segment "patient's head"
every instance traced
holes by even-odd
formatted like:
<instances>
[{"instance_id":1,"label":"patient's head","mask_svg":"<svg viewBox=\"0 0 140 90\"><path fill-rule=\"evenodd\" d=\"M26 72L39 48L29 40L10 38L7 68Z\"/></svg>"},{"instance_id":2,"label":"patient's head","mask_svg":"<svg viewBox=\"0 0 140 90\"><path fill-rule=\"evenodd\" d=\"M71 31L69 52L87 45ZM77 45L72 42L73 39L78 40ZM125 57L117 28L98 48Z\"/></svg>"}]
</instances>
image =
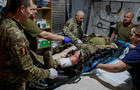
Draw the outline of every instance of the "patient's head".
<instances>
[{"instance_id":1,"label":"patient's head","mask_svg":"<svg viewBox=\"0 0 140 90\"><path fill-rule=\"evenodd\" d=\"M73 50L69 52L66 56L66 57L70 57L68 58L72 61L72 65L74 65L78 63L81 55L81 51L79 50Z\"/></svg>"}]
</instances>

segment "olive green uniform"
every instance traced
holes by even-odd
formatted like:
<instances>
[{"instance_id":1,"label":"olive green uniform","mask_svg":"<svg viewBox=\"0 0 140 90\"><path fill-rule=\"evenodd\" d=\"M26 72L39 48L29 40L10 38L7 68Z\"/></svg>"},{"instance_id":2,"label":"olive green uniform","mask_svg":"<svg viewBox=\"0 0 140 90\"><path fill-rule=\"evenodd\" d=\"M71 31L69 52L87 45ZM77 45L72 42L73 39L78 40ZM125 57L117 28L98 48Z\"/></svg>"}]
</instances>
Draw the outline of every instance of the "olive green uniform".
<instances>
[{"instance_id":1,"label":"olive green uniform","mask_svg":"<svg viewBox=\"0 0 140 90\"><path fill-rule=\"evenodd\" d=\"M27 38L30 43L30 49L34 51L34 52L38 52L37 51L38 38L39 34L43 31L36 25L38 24L36 24L30 19L26 20L25 22L21 23L22 27L24 28L24 32ZM58 64L59 63L55 60L53 60L51 51L49 50L45 50L44 54L43 52L44 58L40 58L42 62L43 60L44 64L43 66L40 62L36 61L38 60L33 60L34 64L37 66L44 68L51 68L49 67L57 68Z\"/></svg>"},{"instance_id":2,"label":"olive green uniform","mask_svg":"<svg viewBox=\"0 0 140 90\"><path fill-rule=\"evenodd\" d=\"M33 65L33 62L30 53L31 53L29 48L29 44L28 39L27 41L25 34L24 36L23 30L19 23L17 22L13 19L9 17L10 18L6 18L1 21L0 30L0 90L22 90L23 88L23 84L25 79L26 79L32 82L40 79L48 78L50 73L49 70L45 70L37 67ZM34 57L36 57L35 55Z\"/></svg>"},{"instance_id":3,"label":"olive green uniform","mask_svg":"<svg viewBox=\"0 0 140 90\"><path fill-rule=\"evenodd\" d=\"M82 40L83 38L83 23L79 24L81 25L77 24L77 23L75 19L76 18L72 18L68 20L64 26L63 30L64 34L76 42L77 42L78 39Z\"/></svg>"},{"instance_id":4,"label":"olive green uniform","mask_svg":"<svg viewBox=\"0 0 140 90\"><path fill-rule=\"evenodd\" d=\"M118 22L116 26L116 28L115 32L118 36L118 40L125 41L126 42L130 42L130 38L131 30L134 25L135 24L131 24L129 27L125 26L124 26L123 22Z\"/></svg>"},{"instance_id":5,"label":"olive green uniform","mask_svg":"<svg viewBox=\"0 0 140 90\"><path fill-rule=\"evenodd\" d=\"M29 46L30 44L30 49L31 49L36 52L37 51L38 39L38 35L43 31L41 30L40 29L37 25L38 24L36 24L30 19L29 19L27 20L26 21L21 23L22 27L24 28L24 32L27 38L30 43Z\"/></svg>"}]
</instances>

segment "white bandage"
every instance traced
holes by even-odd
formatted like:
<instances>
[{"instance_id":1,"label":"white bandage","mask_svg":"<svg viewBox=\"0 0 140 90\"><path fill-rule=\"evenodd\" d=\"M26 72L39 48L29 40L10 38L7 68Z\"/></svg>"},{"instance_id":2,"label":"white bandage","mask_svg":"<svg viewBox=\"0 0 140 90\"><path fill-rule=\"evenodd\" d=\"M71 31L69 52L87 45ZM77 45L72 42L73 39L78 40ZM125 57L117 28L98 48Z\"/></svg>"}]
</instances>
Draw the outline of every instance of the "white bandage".
<instances>
[{"instance_id":1,"label":"white bandage","mask_svg":"<svg viewBox=\"0 0 140 90\"><path fill-rule=\"evenodd\" d=\"M68 58L62 58L58 61L60 61L61 67L67 67L72 66L72 63L70 59Z\"/></svg>"}]
</instances>

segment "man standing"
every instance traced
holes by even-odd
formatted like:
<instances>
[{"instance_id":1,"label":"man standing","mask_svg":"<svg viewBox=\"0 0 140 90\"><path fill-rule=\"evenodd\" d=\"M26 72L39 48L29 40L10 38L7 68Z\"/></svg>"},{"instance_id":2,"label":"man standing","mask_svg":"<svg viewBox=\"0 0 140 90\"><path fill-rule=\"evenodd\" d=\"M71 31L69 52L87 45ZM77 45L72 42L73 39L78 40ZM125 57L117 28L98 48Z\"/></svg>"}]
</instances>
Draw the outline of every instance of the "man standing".
<instances>
[{"instance_id":1,"label":"man standing","mask_svg":"<svg viewBox=\"0 0 140 90\"><path fill-rule=\"evenodd\" d=\"M98 68L102 69L109 72L115 72L113 73L121 72L127 70L129 70L127 71L131 74L133 81L133 85L134 83L135 89L133 90L140 90L140 74L139 70L140 66L140 27L134 27L136 28L132 28L131 33L131 40L136 47L132 48L124 58L118 62L114 64L98 64L97 67Z\"/></svg>"},{"instance_id":2,"label":"man standing","mask_svg":"<svg viewBox=\"0 0 140 90\"><path fill-rule=\"evenodd\" d=\"M76 12L75 17L68 20L64 26L63 30L64 34L70 38L76 42L74 43L82 43L83 35L83 20L85 15L83 11L81 10L80 10Z\"/></svg>"},{"instance_id":3,"label":"man standing","mask_svg":"<svg viewBox=\"0 0 140 90\"><path fill-rule=\"evenodd\" d=\"M32 7L32 13L30 17L30 19L29 17L26 21L22 22L21 23L22 27L24 28L24 32L27 38L27 39L29 42L30 49L37 53L38 55L37 51L38 39L38 37L50 40L63 40L67 43L74 41L70 39L70 38L59 35L54 34L50 32L48 32L41 30L35 22L36 15L37 11L37 7L36 2L37 1L33 0L34 1ZM53 67L57 67L56 61L54 59L53 61L51 50L43 50L45 51L41 54L44 56L43 61L44 61L44 65L42 64L37 60L33 60L33 61L35 65L40 67L44 68L51 66L49 65L50 63L52 68L53 65ZM42 62L42 59L41 60Z\"/></svg>"},{"instance_id":4,"label":"man standing","mask_svg":"<svg viewBox=\"0 0 140 90\"><path fill-rule=\"evenodd\" d=\"M132 20L134 16L133 12L129 11L125 13L123 22L119 22L117 23L115 31L112 33L110 40L112 41L115 37L117 35L118 40L120 40L126 42L130 42L130 31L134 25L132 22Z\"/></svg>"},{"instance_id":5,"label":"man standing","mask_svg":"<svg viewBox=\"0 0 140 90\"><path fill-rule=\"evenodd\" d=\"M0 90L24 90L25 80L25 79L30 81L33 82L42 79L46 78L50 78L53 79L57 77L57 72L56 70L52 68L48 69L42 69L35 66L32 61L32 58L36 58L36 54L30 50L29 45L29 43L26 37L23 32L25 32L20 24L20 23L25 21L29 18L32 13L32 9L33 1L31 0L8 0L7 7L4 9L8 12L3 17L0 23L0 66ZM76 52L74 56L73 57L65 58L58 60L57 62L59 66L64 67L73 65L77 63L79 58L80 52Z\"/></svg>"}]
</instances>

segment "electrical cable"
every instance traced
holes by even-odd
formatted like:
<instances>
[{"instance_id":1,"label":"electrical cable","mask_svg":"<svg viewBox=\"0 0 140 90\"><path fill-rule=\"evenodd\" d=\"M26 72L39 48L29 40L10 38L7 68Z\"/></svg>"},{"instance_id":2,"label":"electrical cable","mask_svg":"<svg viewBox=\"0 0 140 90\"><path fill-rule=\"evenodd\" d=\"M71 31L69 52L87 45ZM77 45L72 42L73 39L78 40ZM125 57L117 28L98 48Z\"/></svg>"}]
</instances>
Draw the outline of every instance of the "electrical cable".
<instances>
[{"instance_id":1,"label":"electrical cable","mask_svg":"<svg viewBox=\"0 0 140 90\"><path fill-rule=\"evenodd\" d=\"M134 22L137 22L137 18L140 11L140 7L137 11L136 16L135 14Z\"/></svg>"},{"instance_id":2,"label":"electrical cable","mask_svg":"<svg viewBox=\"0 0 140 90\"><path fill-rule=\"evenodd\" d=\"M117 14L121 12L119 11L121 11L123 6L123 2L120 2L121 4L120 8L115 12L114 12L111 10L111 14ZM109 2L110 8L111 8L111 3L112 1Z\"/></svg>"}]
</instances>

